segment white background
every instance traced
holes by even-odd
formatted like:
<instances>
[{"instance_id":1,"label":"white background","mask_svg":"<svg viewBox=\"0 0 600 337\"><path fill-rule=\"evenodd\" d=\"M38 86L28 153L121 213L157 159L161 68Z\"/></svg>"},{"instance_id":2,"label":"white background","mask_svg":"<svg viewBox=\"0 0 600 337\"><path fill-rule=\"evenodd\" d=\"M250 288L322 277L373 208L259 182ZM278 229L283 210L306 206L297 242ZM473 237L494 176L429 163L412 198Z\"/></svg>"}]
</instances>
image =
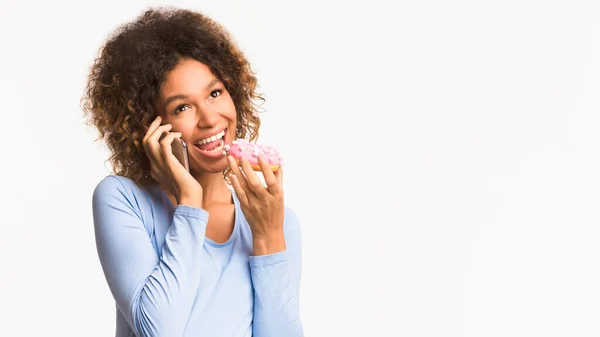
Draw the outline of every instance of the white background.
<instances>
[{"instance_id":1,"label":"white background","mask_svg":"<svg viewBox=\"0 0 600 337\"><path fill-rule=\"evenodd\" d=\"M277 146L286 157L286 200L302 217L304 249L301 313L307 336L467 336L600 336L600 150L600 12L591 1L436 1L393 2L299 1L173 1L169 3L200 10L227 26L251 61L267 98L260 140ZM94 142L97 133L84 125L79 104L89 65L111 30L140 13L154 1L3 2L0 8L0 109L2 114L0 276L0 336L114 336L114 305L96 256L91 210L91 194L96 184L110 172L105 148Z\"/></svg>"}]
</instances>

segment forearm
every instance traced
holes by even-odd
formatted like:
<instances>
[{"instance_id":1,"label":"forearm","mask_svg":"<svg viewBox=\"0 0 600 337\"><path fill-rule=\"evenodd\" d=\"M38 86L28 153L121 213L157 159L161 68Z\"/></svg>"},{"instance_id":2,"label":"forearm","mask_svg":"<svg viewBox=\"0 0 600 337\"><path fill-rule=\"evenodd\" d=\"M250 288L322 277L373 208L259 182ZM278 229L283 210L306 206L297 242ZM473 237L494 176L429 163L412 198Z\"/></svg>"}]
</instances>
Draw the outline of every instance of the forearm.
<instances>
[{"instance_id":1,"label":"forearm","mask_svg":"<svg viewBox=\"0 0 600 337\"><path fill-rule=\"evenodd\" d=\"M254 317L253 332L255 337L298 337L303 336L303 328L299 311L299 284L298 279L299 269L294 251L285 250L273 254L250 257L251 276L254 290Z\"/></svg>"},{"instance_id":2,"label":"forearm","mask_svg":"<svg viewBox=\"0 0 600 337\"><path fill-rule=\"evenodd\" d=\"M156 267L139 290L132 304L132 314L136 332L141 336L167 336L181 335L185 328L198 288L201 273L200 256L205 236L207 214L203 213L199 216L197 210L184 206L179 206L174 215L173 222L168 231L163 248Z\"/></svg>"},{"instance_id":3,"label":"forearm","mask_svg":"<svg viewBox=\"0 0 600 337\"><path fill-rule=\"evenodd\" d=\"M94 190L92 202L96 247L101 265L110 290L120 311L129 325L137 336L181 336L190 313L200 280L201 271L200 260L205 237L208 213L201 208L179 205L175 210L161 251L153 244L147 227L159 219L147 219L135 199L144 197L140 194L136 195L137 188L133 182L117 176L109 176L101 181Z\"/></svg>"}]
</instances>

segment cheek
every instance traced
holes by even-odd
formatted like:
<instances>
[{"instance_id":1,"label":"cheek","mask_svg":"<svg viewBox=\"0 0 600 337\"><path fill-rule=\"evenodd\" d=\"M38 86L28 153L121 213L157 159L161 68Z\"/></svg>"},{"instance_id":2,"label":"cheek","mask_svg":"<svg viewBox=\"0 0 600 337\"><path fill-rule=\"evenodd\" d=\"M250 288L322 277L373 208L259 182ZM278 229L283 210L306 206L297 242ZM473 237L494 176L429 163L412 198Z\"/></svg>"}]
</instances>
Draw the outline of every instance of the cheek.
<instances>
[{"instance_id":1,"label":"cheek","mask_svg":"<svg viewBox=\"0 0 600 337\"><path fill-rule=\"evenodd\" d=\"M227 104L227 108L226 111L228 111L231 119L235 119L236 117L236 109L235 105L233 101L229 96L228 99L226 103Z\"/></svg>"},{"instance_id":2,"label":"cheek","mask_svg":"<svg viewBox=\"0 0 600 337\"><path fill-rule=\"evenodd\" d=\"M235 114L234 112L233 118L229 124L227 132L228 133L228 137L229 143L237 138L237 126L235 120Z\"/></svg>"},{"instance_id":3,"label":"cheek","mask_svg":"<svg viewBox=\"0 0 600 337\"><path fill-rule=\"evenodd\" d=\"M222 112L223 116L229 120L231 124L235 125L237 120L236 115L236 108L234 103L229 96L227 100L223 100L222 104L224 104L219 108Z\"/></svg>"},{"instance_id":4,"label":"cheek","mask_svg":"<svg viewBox=\"0 0 600 337\"><path fill-rule=\"evenodd\" d=\"M179 119L170 121L169 123L172 124L172 131L181 133L183 139L186 139L192 136L194 131L194 127L195 123L194 123L193 119L188 120L181 118Z\"/></svg>"}]
</instances>

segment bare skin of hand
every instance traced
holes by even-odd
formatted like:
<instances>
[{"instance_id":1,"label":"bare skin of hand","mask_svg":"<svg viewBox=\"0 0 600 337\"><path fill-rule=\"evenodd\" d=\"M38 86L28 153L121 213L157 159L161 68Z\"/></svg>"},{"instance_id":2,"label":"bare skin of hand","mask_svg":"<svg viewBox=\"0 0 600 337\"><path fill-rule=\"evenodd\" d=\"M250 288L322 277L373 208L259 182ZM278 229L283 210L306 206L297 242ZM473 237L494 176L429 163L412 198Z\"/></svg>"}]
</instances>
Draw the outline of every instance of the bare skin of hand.
<instances>
[{"instance_id":1,"label":"bare skin of hand","mask_svg":"<svg viewBox=\"0 0 600 337\"><path fill-rule=\"evenodd\" d=\"M151 176L164 188L176 198L178 204L187 205L200 208L202 205L202 187L183 166L172 153L171 144L177 138L181 137L180 132L169 132L173 126L169 124L161 125L162 118L159 115L151 124L142 141L142 144L151 164ZM161 140L161 137L165 132L166 134Z\"/></svg>"},{"instance_id":2,"label":"bare skin of hand","mask_svg":"<svg viewBox=\"0 0 600 337\"><path fill-rule=\"evenodd\" d=\"M232 185L240 202L242 211L251 228L253 239L253 254L257 256L277 253L286 249L285 239L283 231L284 209L283 176L282 168L273 173L263 156L259 156L258 161L267 187L263 185L247 160L242 160L239 166L233 157L228 156L229 165L232 171L231 179Z\"/></svg>"}]
</instances>

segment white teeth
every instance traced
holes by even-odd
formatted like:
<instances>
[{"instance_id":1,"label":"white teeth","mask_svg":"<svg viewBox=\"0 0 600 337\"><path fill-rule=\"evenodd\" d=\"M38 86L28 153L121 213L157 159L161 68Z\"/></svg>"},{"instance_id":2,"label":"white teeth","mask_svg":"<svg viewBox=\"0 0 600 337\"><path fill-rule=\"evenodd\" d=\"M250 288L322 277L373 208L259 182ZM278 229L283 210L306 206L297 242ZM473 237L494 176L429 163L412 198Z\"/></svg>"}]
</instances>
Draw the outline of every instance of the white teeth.
<instances>
[{"instance_id":1,"label":"white teeth","mask_svg":"<svg viewBox=\"0 0 600 337\"><path fill-rule=\"evenodd\" d=\"M219 141L219 145L215 148L211 150L201 150L208 153L213 153L224 152L224 142L225 141L221 140Z\"/></svg>"},{"instance_id":2,"label":"white teeth","mask_svg":"<svg viewBox=\"0 0 600 337\"><path fill-rule=\"evenodd\" d=\"M225 135L225 131L223 130L217 134L210 137L208 137L197 142L196 144L202 145L203 144L214 141L219 140Z\"/></svg>"}]
</instances>

